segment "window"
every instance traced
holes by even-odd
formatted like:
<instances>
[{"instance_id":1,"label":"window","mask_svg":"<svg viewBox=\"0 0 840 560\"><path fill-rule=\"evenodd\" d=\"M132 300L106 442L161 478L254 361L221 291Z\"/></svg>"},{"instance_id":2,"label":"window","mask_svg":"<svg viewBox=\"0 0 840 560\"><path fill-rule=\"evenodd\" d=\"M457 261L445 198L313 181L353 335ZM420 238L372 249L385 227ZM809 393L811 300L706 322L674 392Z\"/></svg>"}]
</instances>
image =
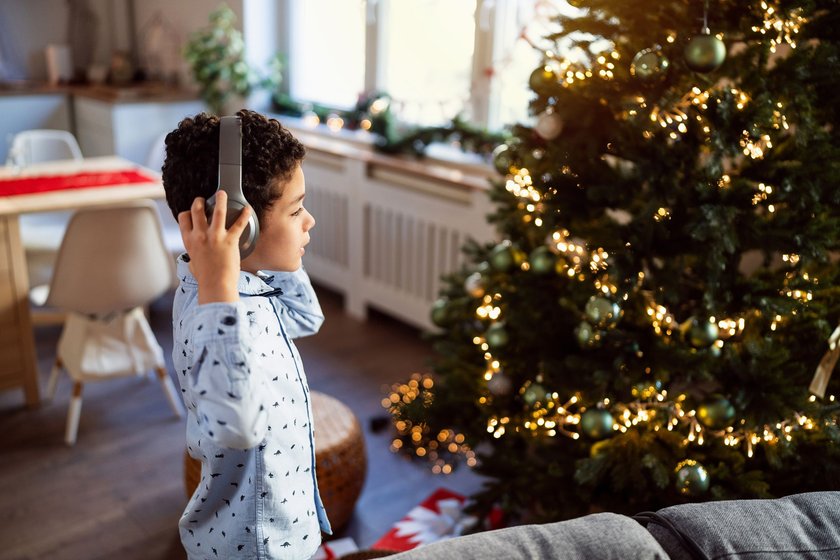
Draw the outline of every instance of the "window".
<instances>
[{"instance_id":1,"label":"window","mask_svg":"<svg viewBox=\"0 0 840 560\"><path fill-rule=\"evenodd\" d=\"M356 0L292 0L289 6L289 82L289 94L296 100L314 102L329 106L346 109L354 106L360 93L365 89L365 6Z\"/></svg>"},{"instance_id":2,"label":"window","mask_svg":"<svg viewBox=\"0 0 840 560\"><path fill-rule=\"evenodd\" d=\"M382 0L379 17L387 23L379 27L379 87L393 97L395 110L403 120L422 125L444 125L459 113L470 110L470 96L473 54L475 43L475 22L476 0Z\"/></svg>"},{"instance_id":3,"label":"window","mask_svg":"<svg viewBox=\"0 0 840 560\"><path fill-rule=\"evenodd\" d=\"M352 108L361 92L385 91L393 98L392 109L401 121L425 126L443 124L460 114L477 125L497 130L514 122L531 122L528 106L534 95L527 85L529 76L542 60L543 36L551 30L550 19L560 11L570 14L571 7L563 0L285 0L287 19L282 25L289 37L289 80L286 86L293 99L343 109Z\"/></svg>"}]
</instances>

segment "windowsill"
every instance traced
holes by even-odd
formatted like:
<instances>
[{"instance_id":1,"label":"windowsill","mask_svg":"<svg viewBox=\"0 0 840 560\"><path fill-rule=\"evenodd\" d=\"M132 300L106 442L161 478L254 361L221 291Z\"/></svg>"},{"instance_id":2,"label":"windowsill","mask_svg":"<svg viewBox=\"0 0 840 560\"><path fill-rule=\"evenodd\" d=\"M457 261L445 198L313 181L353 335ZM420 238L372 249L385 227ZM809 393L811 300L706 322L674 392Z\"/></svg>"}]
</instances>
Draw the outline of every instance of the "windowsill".
<instances>
[{"instance_id":1,"label":"windowsill","mask_svg":"<svg viewBox=\"0 0 840 560\"><path fill-rule=\"evenodd\" d=\"M487 190L491 180L500 178L493 167L477 154L468 154L455 147L441 143L435 143L429 146L424 157L419 158L408 155L390 155L377 152L373 146L374 136L364 131L353 131L342 129L334 131L322 123L315 126L308 125L300 118L273 113L266 113L271 117L276 118L298 138L310 150L324 152L334 156L344 157L364 161L372 165L377 165L400 170L413 175L422 175L432 179L441 180L472 189Z\"/></svg>"}]
</instances>

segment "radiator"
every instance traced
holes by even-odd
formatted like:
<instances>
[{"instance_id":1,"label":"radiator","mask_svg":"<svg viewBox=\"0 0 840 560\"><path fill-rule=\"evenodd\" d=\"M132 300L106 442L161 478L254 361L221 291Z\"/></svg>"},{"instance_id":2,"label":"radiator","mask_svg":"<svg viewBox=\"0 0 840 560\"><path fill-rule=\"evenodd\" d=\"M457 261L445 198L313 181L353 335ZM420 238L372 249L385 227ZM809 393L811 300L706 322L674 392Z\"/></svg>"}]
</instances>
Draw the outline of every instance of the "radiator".
<instances>
[{"instance_id":1,"label":"radiator","mask_svg":"<svg viewBox=\"0 0 840 560\"><path fill-rule=\"evenodd\" d=\"M421 329L432 329L429 311L440 290L442 276L460 268L464 258L461 247L468 238L484 241L494 239L494 229L485 221L492 208L485 191L402 171L397 168L309 150L304 166L307 193L306 206L317 221L303 262L313 280L344 295L346 310L355 317L364 318L369 308L374 308Z\"/></svg>"}]
</instances>

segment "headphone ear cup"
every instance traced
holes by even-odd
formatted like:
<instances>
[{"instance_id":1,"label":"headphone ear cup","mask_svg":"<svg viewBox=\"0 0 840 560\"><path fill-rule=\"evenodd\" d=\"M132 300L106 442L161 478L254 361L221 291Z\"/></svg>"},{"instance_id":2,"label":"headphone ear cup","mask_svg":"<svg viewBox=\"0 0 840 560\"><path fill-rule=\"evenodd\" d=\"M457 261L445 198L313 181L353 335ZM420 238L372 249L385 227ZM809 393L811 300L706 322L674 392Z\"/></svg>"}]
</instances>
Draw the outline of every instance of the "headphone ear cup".
<instances>
[{"instance_id":1,"label":"headphone ear cup","mask_svg":"<svg viewBox=\"0 0 840 560\"><path fill-rule=\"evenodd\" d=\"M256 213L252 207L239 201L228 198L225 225L226 230L231 227L246 206L250 208L251 210L248 222L239 239L240 260L244 260L254 250L259 234L259 223ZM207 199L205 206L208 222L210 224L215 207L215 194Z\"/></svg>"}]
</instances>

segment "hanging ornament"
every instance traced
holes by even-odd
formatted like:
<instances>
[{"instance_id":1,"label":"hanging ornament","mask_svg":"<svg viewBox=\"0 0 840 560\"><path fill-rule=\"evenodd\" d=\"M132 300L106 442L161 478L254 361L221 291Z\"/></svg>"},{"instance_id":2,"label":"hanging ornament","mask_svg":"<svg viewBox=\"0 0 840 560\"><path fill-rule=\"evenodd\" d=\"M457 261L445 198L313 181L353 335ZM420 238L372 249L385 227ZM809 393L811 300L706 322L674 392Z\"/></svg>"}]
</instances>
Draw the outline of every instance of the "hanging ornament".
<instances>
[{"instance_id":1,"label":"hanging ornament","mask_svg":"<svg viewBox=\"0 0 840 560\"><path fill-rule=\"evenodd\" d=\"M582 321L575 329L575 335L580 346L584 348L590 348L595 346L600 338L600 336L592 325L585 321Z\"/></svg>"},{"instance_id":2,"label":"hanging ornament","mask_svg":"<svg viewBox=\"0 0 840 560\"><path fill-rule=\"evenodd\" d=\"M557 75L553 67L549 63L545 63L533 71L529 78L529 85L533 91L539 94L547 94L551 92L552 88L558 85Z\"/></svg>"},{"instance_id":3,"label":"hanging ornament","mask_svg":"<svg viewBox=\"0 0 840 560\"><path fill-rule=\"evenodd\" d=\"M681 494L693 497L699 496L706 492L709 488L710 480L707 472L703 465L691 459L687 459L679 463L675 469L676 475L676 488Z\"/></svg>"},{"instance_id":4,"label":"hanging ornament","mask_svg":"<svg viewBox=\"0 0 840 560\"><path fill-rule=\"evenodd\" d=\"M444 327L449 321L449 301L445 298L440 298L435 301L432 306L430 316L431 314L431 319L434 324L440 327Z\"/></svg>"},{"instance_id":5,"label":"hanging ornament","mask_svg":"<svg viewBox=\"0 0 840 560\"><path fill-rule=\"evenodd\" d=\"M555 113L552 107L550 107L538 116L537 122L534 128L538 135L544 139L549 141L555 139L562 132L563 126L563 122L559 115Z\"/></svg>"},{"instance_id":6,"label":"hanging ornament","mask_svg":"<svg viewBox=\"0 0 840 560\"><path fill-rule=\"evenodd\" d=\"M507 175L511 173L511 168L513 165L513 152L511 148L508 144L500 144L492 151L492 156L495 169L502 175Z\"/></svg>"},{"instance_id":7,"label":"hanging ornament","mask_svg":"<svg viewBox=\"0 0 840 560\"><path fill-rule=\"evenodd\" d=\"M537 274L546 274L554 271L556 257L547 246L539 246L531 252L529 257L530 269Z\"/></svg>"},{"instance_id":8,"label":"hanging ornament","mask_svg":"<svg viewBox=\"0 0 840 560\"><path fill-rule=\"evenodd\" d=\"M711 34L710 30L707 24L708 16L708 0L707 0L704 9L704 20L703 27L700 34L689 40L684 50L684 57L689 68L696 72L707 73L715 70L723 64L726 56L726 47L723 41Z\"/></svg>"},{"instance_id":9,"label":"hanging ornament","mask_svg":"<svg viewBox=\"0 0 840 560\"><path fill-rule=\"evenodd\" d=\"M706 320L702 320L695 317L690 320L690 326L688 330L688 340L691 345L696 348L705 348L711 346L718 338L719 330L716 324Z\"/></svg>"},{"instance_id":10,"label":"hanging ornament","mask_svg":"<svg viewBox=\"0 0 840 560\"><path fill-rule=\"evenodd\" d=\"M520 394L525 402L528 406L533 406L537 403L546 403L547 390L539 383L526 382L520 390Z\"/></svg>"},{"instance_id":11,"label":"hanging ornament","mask_svg":"<svg viewBox=\"0 0 840 560\"><path fill-rule=\"evenodd\" d=\"M512 244L507 240L497 244L492 250L489 259L491 265L496 271L505 272L514 264L514 258L511 250Z\"/></svg>"},{"instance_id":12,"label":"hanging ornament","mask_svg":"<svg viewBox=\"0 0 840 560\"><path fill-rule=\"evenodd\" d=\"M706 427L717 430L722 429L730 425L735 417L735 410L733 405L725 396L719 395L713 395L706 401L701 404L697 409L697 419Z\"/></svg>"},{"instance_id":13,"label":"hanging ornament","mask_svg":"<svg viewBox=\"0 0 840 560\"><path fill-rule=\"evenodd\" d=\"M485 284L483 276L480 272L474 272L465 278L464 287L465 291L473 298L480 298L484 296L485 292Z\"/></svg>"},{"instance_id":14,"label":"hanging ornament","mask_svg":"<svg viewBox=\"0 0 840 560\"><path fill-rule=\"evenodd\" d=\"M617 303L605 298L597 296L592 296L587 302L585 306L584 312L589 322L597 326L602 327L609 325L614 325L619 319L621 315L621 308Z\"/></svg>"},{"instance_id":15,"label":"hanging ornament","mask_svg":"<svg viewBox=\"0 0 840 560\"><path fill-rule=\"evenodd\" d=\"M611 435L613 431L614 420L610 412L604 409L596 408L590 408L581 415L580 422L581 433L592 439L599 440L603 439Z\"/></svg>"},{"instance_id":16,"label":"hanging ornament","mask_svg":"<svg viewBox=\"0 0 840 560\"><path fill-rule=\"evenodd\" d=\"M487 383L487 388L492 395L499 396L509 395L511 393L512 385L510 378L500 371L495 373Z\"/></svg>"},{"instance_id":17,"label":"hanging ornament","mask_svg":"<svg viewBox=\"0 0 840 560\"><path fill-rule=\"evenodd\" d=\"M655 46L650 48L642 50L636 54L632 61L630 69L631 75L638 78L643 81L650 81L664 78L669 67L669 61L659 46Z\"/></svg>"},{"instance_id":18,"label":"hanging ornament","mask_svg":"<svg viewBox=\"0 0 840 560\"><path fill-rule=\"evenodd\" d=\"M507 333L504 322L498 322L490 325L485 332L485 338L489 347L494 350L503 347L508 343L509 339L508 333Z\"/></svg>"}]
</instances>

